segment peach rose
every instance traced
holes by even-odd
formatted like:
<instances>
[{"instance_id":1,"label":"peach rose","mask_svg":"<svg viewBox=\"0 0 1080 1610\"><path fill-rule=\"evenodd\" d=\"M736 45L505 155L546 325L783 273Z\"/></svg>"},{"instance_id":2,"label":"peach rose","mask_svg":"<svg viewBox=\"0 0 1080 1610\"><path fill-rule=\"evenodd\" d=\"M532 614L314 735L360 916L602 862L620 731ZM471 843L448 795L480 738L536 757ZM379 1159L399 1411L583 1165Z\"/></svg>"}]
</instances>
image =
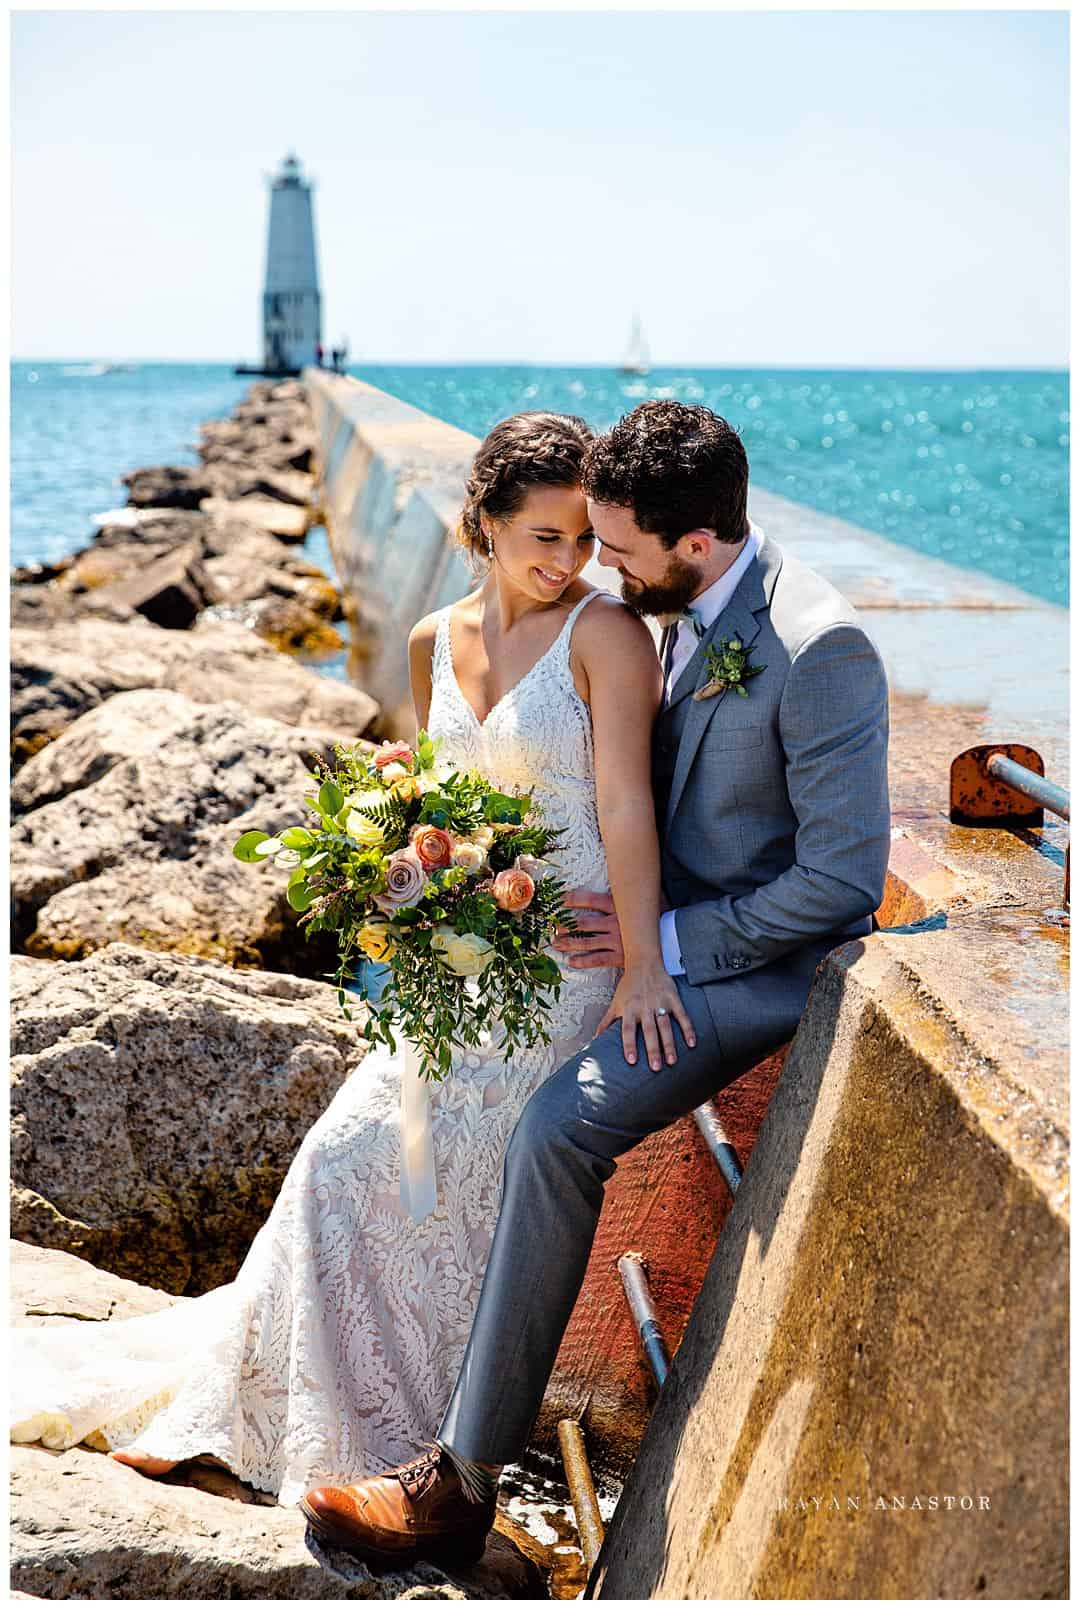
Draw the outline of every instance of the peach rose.
<instances>
[{"instance_id":1,"label":"peach rose","mask_svg":"<svg viewBox=\"0 0 1080 1610\"><path fill-rule=\"evenodd\" d=\"M373 896L374 904L387 913L391 913L399 907L416 903L425 888L427 881L426 870L412 847L397 851L389 857L386 869L386 888L384 892Z\"/></svg>"},{"instance_id":2,"label":"peach rose","mask_svg":"<svg viewBox=\"0 0 1080 1610\"><path fill-rule=\"evenodd\" d=\"M420 823L413 828L410 837L412 847L426 871L450 866L455 842L446 831L430 824Z\"/></svg>"},{"instance_id":3,"label":"peach rose","mask_svg":"<svg viewBox=\"0 0 1080 1610\"><path fill-rule=\"evenodd\" d=\"M399 740L384 745L377 750L372 758L372 762L380 771L389 764L411 765L415 757L412 749L408 743Z\"/></svg>"},{"instance_id":4,"label":"peach rose","mask_svg":"<svg viewBox=\"0 0 1080 1610\"><path fill-rule=\"evenodd\" d=\"M525 910L533 899L535 888L533 880L526 871L518 869L510 869L499 872L494 879L492 893L497 905L509 914L517 914Z\"/></svg>"}]
</instances>

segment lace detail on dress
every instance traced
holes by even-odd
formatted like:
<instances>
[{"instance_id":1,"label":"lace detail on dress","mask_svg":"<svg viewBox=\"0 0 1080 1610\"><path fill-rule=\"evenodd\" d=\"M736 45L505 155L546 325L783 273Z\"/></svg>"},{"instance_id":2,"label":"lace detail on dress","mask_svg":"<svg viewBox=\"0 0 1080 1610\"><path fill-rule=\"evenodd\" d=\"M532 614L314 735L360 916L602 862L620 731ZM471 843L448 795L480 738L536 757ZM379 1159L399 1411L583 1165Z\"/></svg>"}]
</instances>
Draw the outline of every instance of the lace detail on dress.
<instances>
[{"instance_id":1,"label":"lace detail on dress","mask_svg":"<svg viewBox=\"0 0 1080 1610\"><path fill-rule=\"evenodd\" d=\"M514 1124L532 1090L591 1038L615 987L615 971L563 969L563 989L550 1021L553 1044L521 1053L507 1066L489 1047L458 1056L450 1077L430 1091L439 1204L417 1225L399 1203L399 1061L380 1046L366 1055L300 1145L272 1210L233 1283L144 1319L12 1331L12 1439L63 1447L85 1439L100 1447L134 1446L167 1460L211 1453L250 1484L291 1505L313 1484L346 1482L407 1460L432 1438L453 1390L475 1310L501 1200L503 1157ZM572 609L555 644L480 723L453 674L448 607L440 615L433 656L429 730L443 738L443 754L457 766L481 771L503 789L528 790L563 836L554 860L569 885L609 888L597 818L591 722L569 671L572 626L595 592Z\"/></svg>"}]
</instances>

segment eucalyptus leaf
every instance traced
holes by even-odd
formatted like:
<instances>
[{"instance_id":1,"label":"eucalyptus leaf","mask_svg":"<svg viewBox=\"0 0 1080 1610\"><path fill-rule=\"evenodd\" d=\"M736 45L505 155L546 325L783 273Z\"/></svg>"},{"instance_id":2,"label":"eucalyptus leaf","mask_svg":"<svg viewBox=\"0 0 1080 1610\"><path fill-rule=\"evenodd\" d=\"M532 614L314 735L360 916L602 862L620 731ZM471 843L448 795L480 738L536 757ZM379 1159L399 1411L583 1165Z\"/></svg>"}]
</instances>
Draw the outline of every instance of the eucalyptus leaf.
<instances>
[{"instance_id":1,"label":"eucalyptus leaf","mask_svg":"<svg viewBox=\"0 0 1080 1610\"><path fill-rule=\"evenodd\" d=\"M268 835L259 830L252 830L242 835L234 844L232 852L237 859L247 864L256 864L261 860L261 856L255 852L258 847L267 841Z\"/></svg>"}]
</instances>

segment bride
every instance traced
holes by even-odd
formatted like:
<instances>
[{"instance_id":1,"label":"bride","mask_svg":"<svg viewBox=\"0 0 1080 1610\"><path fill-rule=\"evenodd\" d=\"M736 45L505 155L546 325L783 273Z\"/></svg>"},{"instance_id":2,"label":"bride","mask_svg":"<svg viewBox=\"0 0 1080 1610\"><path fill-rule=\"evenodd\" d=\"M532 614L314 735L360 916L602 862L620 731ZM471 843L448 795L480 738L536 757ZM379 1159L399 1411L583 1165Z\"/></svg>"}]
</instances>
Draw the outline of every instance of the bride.
<instances>
[{"instance_id":1,"label":"bride","mask_svg":"<svg viewBox=\"0 0 1080 1610\"><path fill-rule=\"evenodd\" d=\"M580 419L536 411L505 419L484 439L471 469L458 537L487 573L475 592L419 622L409 638L409 660L417 723L443 739L441 758L482 773L507 791L531 791L562 838L554 860L569 887L611 891L625 942L626 970L577 970L561 960L564 987L548 1023L553 1042L502 1061L492 1049L458 1053L450 1076L429 1090L439 1201L420 1223L408 1216L399 1198L400 1061L381 1046L367 1054L304 1140L234 1282L145 1318L94 1326L84 1323L12 1332L12 1440L64 1448L82 1440L148 1475L162 1474L181 1460L207 1455L256 1488L292 1505L315 1484L339 1484L414 1457L448 1404L466 1346L500 1205L503 1157L515 1122L533 1090L608 1023L621 1016L628 1045L640 1034L652 1067L674 1060L668 1033L660 1042L655 1014L663 1007L693 1036L659 948L659 863L650 780L650 733L662 683L649 631L623 604L580 579L594 544L579 476L591 433Z\"/></svg>"}]
</instances>

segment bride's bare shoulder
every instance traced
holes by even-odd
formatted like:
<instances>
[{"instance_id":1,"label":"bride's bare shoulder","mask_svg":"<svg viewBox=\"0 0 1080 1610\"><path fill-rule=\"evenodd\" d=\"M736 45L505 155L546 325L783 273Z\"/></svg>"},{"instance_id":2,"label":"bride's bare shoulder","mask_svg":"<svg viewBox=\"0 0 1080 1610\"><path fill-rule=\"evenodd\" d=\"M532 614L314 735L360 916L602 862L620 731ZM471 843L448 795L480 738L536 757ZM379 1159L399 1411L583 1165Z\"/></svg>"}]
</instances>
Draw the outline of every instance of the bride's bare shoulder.
<instances>
[{"instance_id":1,"label":"bride's bare shoulder","mask_svg":"<svg viewBox=\"0 0 1080 1610\"><path fill-rule=\"evenodd\" d=\"M641 680L650 685L659 678L659 662L654 638L645 622L613 594L601 593L597 600L582 610L575 627L572 649L572 658L584 674L583 680L592 688L609 678L624 682Z\"/></svg>"},{"instance_id":2,"label":"bride's bare shoulder","mask_svg":"<svg viewBox=\"0 0 1080 1610\"><path fill-rule=\"evenodd\" d=\"M656 650L653 636L643 619L628 607L616 595L597 590L596 601L582 611L576 624L574 643L585 655L614 652L635 655L646 653L656 657Z\"/></svg>"}]
</instances>

